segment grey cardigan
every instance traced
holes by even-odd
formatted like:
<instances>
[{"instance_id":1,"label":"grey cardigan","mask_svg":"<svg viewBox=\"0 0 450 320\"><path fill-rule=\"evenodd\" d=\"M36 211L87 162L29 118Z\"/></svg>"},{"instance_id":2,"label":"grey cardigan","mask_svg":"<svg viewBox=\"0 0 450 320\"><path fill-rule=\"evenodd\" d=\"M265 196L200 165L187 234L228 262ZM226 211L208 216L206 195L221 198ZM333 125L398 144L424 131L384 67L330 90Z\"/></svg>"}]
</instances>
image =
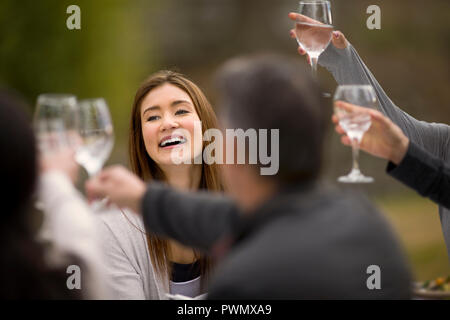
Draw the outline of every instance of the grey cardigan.
<instances>
[{"instance_id":1,"label":"grey cardigan","mask_svg":"<svg viewBox=\"0 0 450 320\"><path fill-rule=\"evenodd\" d=\"M150 258L145 235L140 230L145 231L144 225L141 217L126 210L121 211L117 207L103 211L98 215L99 233L102 251L104 252L106 279L106 285L112 299L155 300L163 300L167 299L165 294L169 292L169 282L167 277L158 277L152 264Z\"/></svg>"},{"instance_id":2,"label":"grey cardigan","mask_svg":"<svg viewBox=\"0 0 450 320\"><path fill-rule=\"evenodd\" d=\"M392 101L386 94L373 75L361 59L353 46L349 45L346 49L337 49L331 44L324 53L320 56L319 63L330 71L339 84L369 84L373 86L377 94L381 111L402 129L409 139L444 162L450 165L450 126L445 124L431 123L417 120L400 109ZM440 219L449 257L450 257L450 210L443 207L439 206Z\"/></svg>"}]
</instances>

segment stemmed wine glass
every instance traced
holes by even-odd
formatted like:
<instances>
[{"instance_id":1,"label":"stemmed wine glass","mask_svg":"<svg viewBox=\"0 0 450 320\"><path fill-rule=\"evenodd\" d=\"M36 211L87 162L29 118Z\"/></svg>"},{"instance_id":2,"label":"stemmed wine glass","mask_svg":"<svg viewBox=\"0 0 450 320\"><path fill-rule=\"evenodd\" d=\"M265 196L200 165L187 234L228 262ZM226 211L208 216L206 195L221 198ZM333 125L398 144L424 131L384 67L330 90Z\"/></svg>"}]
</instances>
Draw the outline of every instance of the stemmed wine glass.
<instances>
[{"instance_id":1,"label":"stemmed wine glass","mask_svg":"<svg viewBox=\"0 0 450 320\"><path fill-rule=\"evenodd\" d=\"M77 100L75 96L70 94L42 94L38 96L36 109L34 115L33 124L37 139L39 151L48 153L58 151L67 148L71 148L75 150L77 146L78 129L79 122Z\"/></svg>"},{"instance_id":2,"label":"stemmed wine glass","mask_svg":"<svg viewBox=\"0 0 450 320\"><path fill-rule=\"evenodd\" d=\"M79 115L78 111L77 100L75 96L70 94L42 94L38 96L37 103L33 119L33 125L37 140L38 147L38 151L43 154L49 154L66 150L76 151L81 141L79 135ZM35 208L43 209L42 203L38 201Z\"/></svg>"},{"instance_id":3,"label":"stemmed wine glass","mask_svg":"<svg viewBox=\"0 0 450 320\"><path fill-rule=\"evenodd\" d=\"M370 183L375 180L371 177L364 176L360 171L358 162L359 150L359 146L364 134L371 127L371 118L369 114L360 112L350 112L336 107L334 111L339 120L339 124L346 133L352 142L353 167L350 173L346 176L339 177L337 181L344 183ZM335 93L334 98L335 101L341 101L364 107L377 109L378 106L376 93L371 85L343 85L338 87Z\"/></svg>"},{"instance_id":4,"label":"stemmed wine glass","mask_svg":"<svg viewBox=\"0 0 450 320\"><path fill-rule=\"evenodd\" d=\"M82 143L78 149L76 155L76 160L80 165L84 167L90 177L95 176L102 168L104 164L109 157L113 147L114 141L113 127L109 110L107 103L103 98L90 99L82 100L78 103L80 122L79 130Z\"/></svg>"},{"instance_id":5,"label":"stemmed wine glass","mask_svg":"<svg viewBox=\"0 0 450 320\"><path fill-rule=\"evenodd\" d=\"M307 0L299 2L299 6L298 13L303 16L298 19L295 24L295 32L297 41L300 47L308 54L312 68L313 76L317 78L317 65L319 57L329 44L332 38L333 27L332 24L331 5L329 1L321 0Z\"/></svg>"}]
</instances>

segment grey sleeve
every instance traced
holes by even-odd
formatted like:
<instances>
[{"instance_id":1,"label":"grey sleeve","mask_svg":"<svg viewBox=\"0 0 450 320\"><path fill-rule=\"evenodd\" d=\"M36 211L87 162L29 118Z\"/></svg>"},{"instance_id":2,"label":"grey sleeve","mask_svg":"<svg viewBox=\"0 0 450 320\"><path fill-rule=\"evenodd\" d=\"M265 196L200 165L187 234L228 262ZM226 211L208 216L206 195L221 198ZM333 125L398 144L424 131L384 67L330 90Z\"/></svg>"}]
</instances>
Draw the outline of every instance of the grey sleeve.
<instances>
[{"instance_id":1,"label":"grey sleeve","mask_svg":"<svg viewBox=\"0 0 450 320\"><path fill-rule=\"evenodd\" d=\"M368 84L373 86L378 97L380 110L403 130L403 131L412 141L437 157L447 161L448 148L450 144L450 127L445 124L429 123L417 120L403 111L392 102L371 72L363 62L355 49L350 43L346 49L338 49L331 44L319 58L319 64L330 71L335 79L340 85L347 84Z\"/></svg>"},{"instance_id":2,"label":"grey sleeve","mask_svg":"<svg viewBox=\"0 0 450 320\"><path fill-rule=\"evenodd\" d=\"M101 238L101 243L103 247L104 263L105 276L107 280L107 288L111 299L124 300L143 300L146 298L144 293L143 282L140 276L133 267L132 264L114 233L103 221L99 221L99 234Z\"/></svg>"},{"instance_id":3,"label":"grey sleeve","mask_svg":"<svg viewBox=\"0 0 450 320\"><path fill-rule=\"evenodd\" d=\"M233 230L239 218L239 211L231 200L223 196L214 194L210 192L198 192L194 193L180 192L174 190L159 183L152 183L147 186L147 191L143 198L142 207L143 217L146 229L161 236L171 238L185 245L203 250L204 251L209 251L218 239L224 234Z\"/></svg>"}]
</instances>

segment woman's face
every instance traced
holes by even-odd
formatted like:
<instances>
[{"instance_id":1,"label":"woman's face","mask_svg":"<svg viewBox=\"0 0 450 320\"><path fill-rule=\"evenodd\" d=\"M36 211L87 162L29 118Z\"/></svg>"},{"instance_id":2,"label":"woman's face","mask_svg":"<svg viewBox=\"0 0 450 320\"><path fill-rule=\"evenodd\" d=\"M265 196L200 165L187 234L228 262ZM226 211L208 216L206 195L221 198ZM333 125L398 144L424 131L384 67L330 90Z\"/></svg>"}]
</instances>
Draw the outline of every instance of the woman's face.
<instances>
[{"instance_id":1,"label":"woman's face","mask_svg":"<svg viewBox=\"0 0 450 320\"><path fill-rule=\"evenodd\" d=\"M193 163L193 158L202 153L202 134L200 120L192 101L187 93L174 85L166 83L150 91L144 98L141 104L141 114L142 132L146 150L148 154L159 166L164 165L171 165L180 161ZM179 161L174 163L174 157Z\"/></svg>"}]
</instances>

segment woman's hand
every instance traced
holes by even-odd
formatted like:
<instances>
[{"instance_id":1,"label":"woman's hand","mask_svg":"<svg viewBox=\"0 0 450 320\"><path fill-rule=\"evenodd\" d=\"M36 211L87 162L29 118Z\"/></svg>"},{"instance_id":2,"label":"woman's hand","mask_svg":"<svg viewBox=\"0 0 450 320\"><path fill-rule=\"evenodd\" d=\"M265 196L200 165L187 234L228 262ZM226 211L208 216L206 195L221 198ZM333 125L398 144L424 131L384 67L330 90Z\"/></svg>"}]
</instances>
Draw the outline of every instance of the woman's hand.
<instances>
[{"instance_id":1,"label":"woman's hand","mask_svg":"<svg viewBox=\"0 0 450 320\"><path fill-rule=\"evenodd\" d=\"M368 113L371 117L372 124L369 129L364 135L359 148L375 156L383 158L392 162L397 165L399 164L406 154L409 144L409 140L404 134L401 129L388 118L378 111L376 110L361 107L340 101L335 102L335 107L343 109L349 112L355 112ZM332 120L335 125L335 131L341 135L341 141L344 145L351 146L351 140L339 124L339 120L337 116L333 115Z\"/></svg>"},{"instance_id":2,"label":"woman's hand","mask_svg":"<svg viewBox=\"0 0 450 320\"><path fill-rule=\"evenodd\" d=\"M335 47L339 49L343 49L348 47L348 42L343 34L339 31L334 31L333 34L332 38L332 42ZM317 21L303 15L296 13L293 12L289 13L288 17L295 22L300 21L301 21L314 24L319 24L321 23ZM307 51L303 50L299 45L298 50L298 51L300 55L305 55ZM291 28L290 33L291 38L296 38L295 31L296 30L292 29ZM309 64L311 60L307 57L308 61Z\"/></svg>"},{"instance_id":3,"label":"woman's hand","mask_svg":"<svg viewBox=\"0 0 450 320\"><path fill-rule=\"evenodd\" d=\"M79 170L79 166L75 160L75 154L73 150L68 148L57 151L41 153L39 157L40 170L41 174L52 171L58 171L67 175L74 184L76 183L78 176Z\"/></svg>"},{"instance_id":4,"label":"woman's hand","mask_svg":"<svg viewBox=\"0 0 450 320\"><path fill-rule=\"evenodd\" d=\"M138 177L122 166L112 166L103 170L101 173L87 181L85 186L88 199L90 201L101 198L107 198L109 202L113 203L120 207L126 207L139 214L141 201L146 189L145 183Z\"/></svg>"}]
</instances>

